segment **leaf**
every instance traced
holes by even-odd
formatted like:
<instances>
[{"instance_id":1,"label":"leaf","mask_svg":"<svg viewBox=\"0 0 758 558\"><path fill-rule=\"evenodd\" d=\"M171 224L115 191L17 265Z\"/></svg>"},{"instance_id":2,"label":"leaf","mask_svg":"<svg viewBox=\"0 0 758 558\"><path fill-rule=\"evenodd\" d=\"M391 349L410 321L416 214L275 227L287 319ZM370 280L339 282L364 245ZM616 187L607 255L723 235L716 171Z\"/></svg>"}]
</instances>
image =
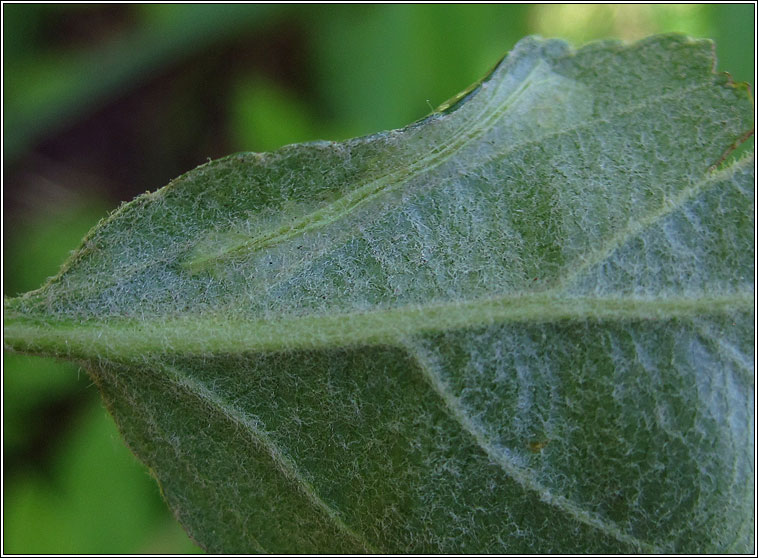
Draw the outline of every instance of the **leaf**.
<instances>
[{"instance_id":1,"label":"leaf","mask_svg":"<svg viewBox=\"0 0 758 558\"><path fill-rule=\"evenodd\" d=\"M625 553L630 552L750 552L753 546L753 157L730 161L729 152L751 134L752 106L748 90L713 72L712 43L661 35L628 46L615 42L594 43L574 52L559 40L524 39L477 88L407 128L340 143L324 142L290 146L269 154L242 153L209 163L124 206L95 228L60 272L41 289L5 303L5 344L16 351L55 355L86 363L127 443L154 473L172 510L194 539L211 552Z\"/></svg>"}]
</instances>

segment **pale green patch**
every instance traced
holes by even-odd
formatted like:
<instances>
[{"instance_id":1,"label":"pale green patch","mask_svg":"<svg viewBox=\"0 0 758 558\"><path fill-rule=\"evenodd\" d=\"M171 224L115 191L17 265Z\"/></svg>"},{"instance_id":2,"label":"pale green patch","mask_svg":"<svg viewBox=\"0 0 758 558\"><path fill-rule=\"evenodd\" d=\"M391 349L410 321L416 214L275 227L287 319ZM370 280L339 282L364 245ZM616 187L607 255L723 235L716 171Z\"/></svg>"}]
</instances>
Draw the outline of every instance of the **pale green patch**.
<instances>
[{"instance_id":1,"label":"pale green patch","mask_svg":"<svg viewBox=\"0 0 758 558\"><path fill-rule=\"evenodd\" d=\"M446 144L431 146L425 143L423 152L419 153L418 146L404 138L395 155L400 164L399 168L357 187L331 203L282 225L244 239L237 233L213 234L213 238L201 249L195 251L186 266L195 272L215 262L248 251L257 251L338 222L357 210L359 206L377 203L390 192L405 188L417 178L444 164L456 155L466 157L460 153L473 144L480 151L482 138L496 126L517 128L524 142L571 127L575 127L590 117L592 109L592 95L586 86L554 73L544 61L537 59L521 81L509 80L507 75L500 80L497 71L478 87L482 90L474 107L462 106L455 119L440 117L435 123L447 136ZM284 215L297 214L292 211L284 211Z\"/></svg>"}]
</instances>

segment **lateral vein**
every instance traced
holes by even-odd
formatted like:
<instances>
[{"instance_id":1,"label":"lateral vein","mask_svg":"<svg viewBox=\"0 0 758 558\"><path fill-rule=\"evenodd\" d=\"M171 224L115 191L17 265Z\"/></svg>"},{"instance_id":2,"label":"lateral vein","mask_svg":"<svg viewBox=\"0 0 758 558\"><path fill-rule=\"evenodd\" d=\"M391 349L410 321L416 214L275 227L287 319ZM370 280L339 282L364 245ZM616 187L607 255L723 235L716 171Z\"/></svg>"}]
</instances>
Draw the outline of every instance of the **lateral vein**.
<instances>
[{"instance_id":1,"label":"lateral vein","mask_svg":"<svg viewBox=\"0 0 758 558\"><path fill-rule=\"evenodd\" d=\"M252 437L265 447L268 454L281 473L296 485L302 494L335 525L348 536L357 542L367 551L376 554L380 552L360 534L355 531L344 522L337 511L324 501L318 494L314 488L304 477L290 458L286 456L274 442L248 415L231 404L225 401L217 394L195 379L185 374L173 366L161 365L162 369L172 376L173 381L216 409L226 418L242 427Z\"/></svg>"},{"instance_id":2,"label":"lateral vein","mask_svg":"<svg viewBox=\"0 0 758 558\"><path fill-rule=\"evenodd\" d=\"M558 509L568 516L640 551L648 553L658 553L663 552L654 546L624 532L614 523L586 510L560 494L555 494L537 480L532 472L516 465L492 445L483 431L470 418L455 396L449 392L446 385L435 370L436 366L431 355L417 344L406 343L405 348L415 359L427 382L442 401L446 411L475 441L478 447L514 481L526 490L536 493L542 501Z\"/></svg>"},{"instance_id":3,"label":"lateral vein","mask_svg":"<svg viewBox=\"0 0 758 558\"><path fill-rule=\"evenodd\" d=\"M752 164L752 160L747 159L726 169L709 174L702 179L683 189L674 196L664 200L662 204L648 213L633 221L597 249L591 251L581 258L579 265L568 273L559 283L559 287L565 287L578 278L587 270L605 260L631 239L660 222L666 217L677 211L689 201L694 199L700 194L707 191L714 186L729 178L740 165Z\"/></svg>"}]
</instances>

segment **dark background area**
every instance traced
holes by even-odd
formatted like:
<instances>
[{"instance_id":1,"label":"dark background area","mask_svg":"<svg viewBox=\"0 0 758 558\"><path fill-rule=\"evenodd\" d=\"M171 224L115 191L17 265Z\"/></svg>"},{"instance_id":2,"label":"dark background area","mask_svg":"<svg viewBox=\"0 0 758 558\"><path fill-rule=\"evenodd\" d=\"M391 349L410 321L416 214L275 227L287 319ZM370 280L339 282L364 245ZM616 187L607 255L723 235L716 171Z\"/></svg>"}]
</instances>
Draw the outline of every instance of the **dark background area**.
<instances>
[{"instance_id":1,"label":"dark background area","mask_svg":"<svg viewBox=\"0 0 758 558\"><path fill-rule=\"evenodd\" d=\"M41 286L98 220L145 190L155 190L205 161L239 151L267 151L289 143L319 139L337 140L407 125L479 78L524 35L566 38L576 46L598 38L638 39L651 34L676 31L716 40L719 70L728 70L736 80L754 84L754 4L734 5L308 5L99 5L3 4L3 291L9 297ZM91 381L75 365L5 353L3 379L4 553L184 553L198 551L172 518L147 470L126 450Z\"/></svg>"}]
</instances>

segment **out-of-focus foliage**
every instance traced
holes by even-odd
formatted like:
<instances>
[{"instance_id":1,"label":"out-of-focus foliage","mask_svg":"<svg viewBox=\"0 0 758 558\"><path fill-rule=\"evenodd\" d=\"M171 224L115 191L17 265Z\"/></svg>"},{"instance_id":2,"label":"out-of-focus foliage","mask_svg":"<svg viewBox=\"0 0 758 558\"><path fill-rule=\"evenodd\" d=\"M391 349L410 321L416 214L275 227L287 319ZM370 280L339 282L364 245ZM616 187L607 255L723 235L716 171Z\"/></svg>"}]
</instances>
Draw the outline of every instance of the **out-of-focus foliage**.
<instances>
[{"instance_id":1,"label":"out-of-focus foliage","mask_svg":"<svg viewBox=\"0 0 758 558\"><path fill-rule=\"evenodd\" d=\"M39 286L105 211L147 189L155 189L205 160L241 150L270 150L284 144L315 139L340 139L400 126L417 119L482 75L523 36L535 33L579 43L608 36L630 40L673 30L716 40L719 69L728 69L737 81L753 82L754 5L633 5L337 6L64 5L4 4L3 8L4 88L4 294L10 296ZM146 470L124 448L89 379L74 367L52 361L4 356L4 552L188 552L195 548L170 516Z\"/></svg>"},{"instance_id":2,"label":"out-of-focus foliage","mask_svg":"<svg viewBox=\"0 0 758 558\"><path fill-rule=\"evenodd\" d=\"M55 30L46 36L44 26L54 26L56 18L88 17L92 8L85 6L30 6L14 4L4 7L4 46L6 50L6 70L10 75L5 92L6 116L4 124L5 156L12 158L41 135L132 89L152 73L164 69L172 63L213 46L219 39L227 39L263 24L272 8L268 6L212 5L179 6L175 5L142 5L130 10L121 9L114 17L97 19L93 33L94 45L85 37L68 38ZM71 42L64 48L36 43L32 38L46 39L51 35L59 41ZM124 26L104 41L99 41L97 33L109 34L108 25ZM105 29L97 29L97 21L103 22Z\"/></svg>"}]
</instances>

